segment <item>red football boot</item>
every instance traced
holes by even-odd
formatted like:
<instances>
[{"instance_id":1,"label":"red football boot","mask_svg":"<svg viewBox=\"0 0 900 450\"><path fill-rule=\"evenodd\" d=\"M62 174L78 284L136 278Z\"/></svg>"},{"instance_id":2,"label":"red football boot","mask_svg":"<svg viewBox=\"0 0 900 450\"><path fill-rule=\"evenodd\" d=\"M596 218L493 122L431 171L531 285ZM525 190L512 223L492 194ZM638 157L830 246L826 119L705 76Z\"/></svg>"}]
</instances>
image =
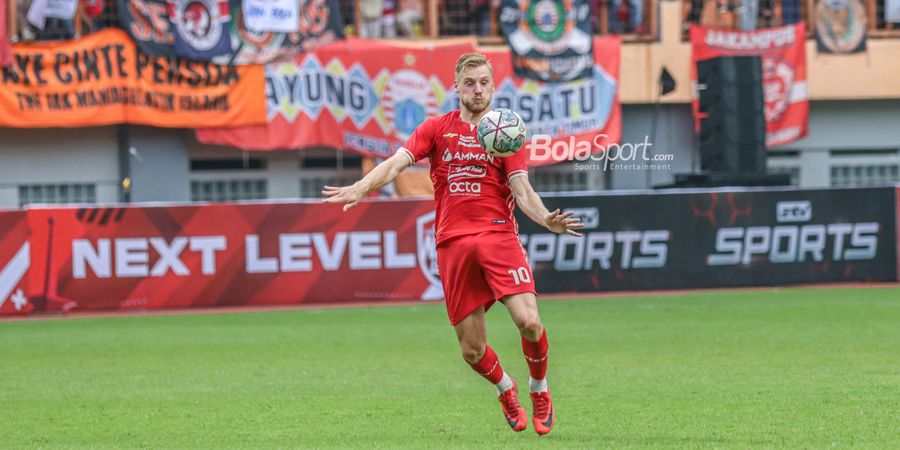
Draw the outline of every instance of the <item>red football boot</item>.
<instances>
[{"instance_id":1,"label":"red football boot","mask_svg":"<svg viewBox=\"0 0 900 450\"><path fill-rule=\"evenodd\" d=\"M535 430L540 435L548 434L552 429L555 423L555 414L550 395L548 391L543 392L534 392L530 393L533 406L533 415L532 420Z\"/></svg>"},{"instance_id":2,"label":"red football boot","mask_svg":"<svg viewBox=\"0 0 900 450\"><path fill-rule=\"evenodd\" d=\"M501 404L505 419L512 429L517 432L524 430L527 424L527 413L521 405L518 399L517 383L513 380L513 387L498 395L498 399Z\"/></svg>"}]
</instances>

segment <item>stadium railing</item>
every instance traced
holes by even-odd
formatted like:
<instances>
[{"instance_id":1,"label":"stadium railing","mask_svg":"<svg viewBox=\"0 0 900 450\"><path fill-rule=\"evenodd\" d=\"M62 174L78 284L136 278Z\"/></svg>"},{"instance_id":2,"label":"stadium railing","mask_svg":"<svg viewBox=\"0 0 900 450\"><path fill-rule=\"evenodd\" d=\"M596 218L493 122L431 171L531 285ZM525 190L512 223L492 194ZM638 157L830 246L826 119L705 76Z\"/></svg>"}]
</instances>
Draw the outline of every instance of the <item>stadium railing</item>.
<instances>
[{"instance_id":1,"label":"stadium railing","mask_svg":"<svg viewBox=\"0 0 900 450\"><path fill-rule=\"evenodd\" d=\"M499 24L499 0L412 0L422 8L421 20L416 20L410 34L397 33L397 39L434 39L472 35L482 44L504 44ZM749 4L758 5L756 27L777 26L804 21L810 37L814 31L816 0L680 0L683 6L683 25L696 24L725 28L738 28L741 15ZM43 30L37 29L24 18L33 0L0 0L7 3L8 32L12 42L36 40L59 40L74 39L101 29L119 26L117 1L99 0L103 10L97 15L90 15L83 1L79 1L75 19L69 21L50 19ZM589 0L595 34L620 34L625 42L650 42L657 40L659 25L659 2L667 0ZM871 38L900 38L900 21L893 23L886 13L888 0L857 0L863 3L867 18L867 35ZM339 0L346 31L351 35L360 35L360 0ZM637 5L642 9L637 20L633 20L632 10ZM406 1L395 1L397 8L407 5ZM396 25L396 17L388 19ZM402 11L394 9L393 16Z\"/></svg>"},{"instance_id":2,"label":"stadium railing","mask_svg":"<svg viewBox=\"0 0 900 450\"><path fill-rule=\"evenodd\" d=\"M700 24L713 27L736 29L740 27L741 16L749 5L757 5L758 9L756 28L793 24L801 21L805 23L808 37L813 37L815 30L815 10L817 2L826 0L681 0L683 7L684 38L687 39L687 26L691 24ZM859 0L866 11L867 34L868 38L900 38L900 19L896 22L889 21L886 12L887 0Z\"/></svg>"}]
</instances>

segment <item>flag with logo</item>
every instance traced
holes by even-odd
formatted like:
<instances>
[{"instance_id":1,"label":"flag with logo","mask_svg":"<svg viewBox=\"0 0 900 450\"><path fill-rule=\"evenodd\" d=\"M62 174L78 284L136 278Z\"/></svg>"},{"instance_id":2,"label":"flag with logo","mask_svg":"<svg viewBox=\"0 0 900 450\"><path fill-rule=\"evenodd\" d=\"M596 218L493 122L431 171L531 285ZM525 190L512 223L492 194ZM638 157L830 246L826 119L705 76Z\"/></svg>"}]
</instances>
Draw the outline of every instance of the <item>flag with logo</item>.
<instances>
[{"instance_id":1,"label":"flag with logo","mask_svg":"<svg viewBox=\"0 0 900 450\"><path fill-rule=\"evenodd\" d=\"M513 66L516 76L547 82L564 82L592 76L594 64L592 30L589 0L503 0L500 14L501 28L511 50Z\"/></svg>"},{"instance_id":2,"label":"flag with logo","mask_svg":"<svg viewBox=\"0 0 900 450\"><path fill-rule=\"evenodd\" d=\"M230 29L231 21L228 0L169 0L169 15L175 31L174 48L176 55L195 60L209 60L216 56L231 53Z\"/></svg>"},{"instance_id":3,"label":"flag with logo","mask_svg":"<svg viewBox=\"0 0 900 450\"><path fill-rule=\"evenodd\" d=\"M700 112L696 86L697 82L697 62L724 56L757 55L761 56L766 128L766 146L770 147L790 143L807 136L809 107L805 38L805 24L797 23L792 25L748 31L717 29L691 25L689 34L692 48L691 75L694 86L693 110L695 122L695 130L699 133L700 121L705 114Z\"/></svg>"},{"instance_id":4,"label":"flag with logo","mask_svg":"<svg viewBox=\"0 0 900 450\"><path fill-rule=\"evenodd\" d=\"M867 19L865 8L861 0L817 0L815 14L815 25L817 49L821 53L839 53L846 54L862 52L866 51Z\"/></svg>"}]
</instances>

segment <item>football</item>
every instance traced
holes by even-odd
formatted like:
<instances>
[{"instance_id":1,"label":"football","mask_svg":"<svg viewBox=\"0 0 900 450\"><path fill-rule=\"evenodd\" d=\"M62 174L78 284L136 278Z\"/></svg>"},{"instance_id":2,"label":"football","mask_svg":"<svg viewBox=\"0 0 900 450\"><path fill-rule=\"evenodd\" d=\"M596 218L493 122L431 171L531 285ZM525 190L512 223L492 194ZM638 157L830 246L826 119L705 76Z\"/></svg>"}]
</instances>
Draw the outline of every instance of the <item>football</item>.
<instances>
[{"instance_id":1,"label":"football","mask_svg":"<svg viewBox=\"0 0 900 450\"><path fill-rule=\"evenodd\" d=\"M477 129L477 137L480 144L488 154L498 157L509 157L519 151L524 145L526 137L526 129L523 119L512 110L502 108L489 111L480 119Z\"/></svg>"}]
</instances>

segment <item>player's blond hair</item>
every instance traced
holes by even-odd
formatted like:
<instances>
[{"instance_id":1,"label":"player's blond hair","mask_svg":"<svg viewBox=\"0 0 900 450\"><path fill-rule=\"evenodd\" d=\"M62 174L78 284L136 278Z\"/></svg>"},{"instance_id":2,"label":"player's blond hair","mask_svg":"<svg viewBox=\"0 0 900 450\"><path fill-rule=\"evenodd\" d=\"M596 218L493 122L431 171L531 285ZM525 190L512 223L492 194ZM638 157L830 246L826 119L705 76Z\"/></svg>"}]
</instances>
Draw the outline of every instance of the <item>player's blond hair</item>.
<instances>
[{"instance_id":1,"label":"player's blond hair","mask_svg":"<svg viewBox=\"0 0 900 450\"><path fill-rule=\"evenodd\" d=\"M488 67L493 78L493 67L484 55L477 53L467 53L460 56L456 63L456 71L455 69L456 80L458 81L461 73L465 70L476 68L484 65Z\"/></svg>"}]
</instances>

